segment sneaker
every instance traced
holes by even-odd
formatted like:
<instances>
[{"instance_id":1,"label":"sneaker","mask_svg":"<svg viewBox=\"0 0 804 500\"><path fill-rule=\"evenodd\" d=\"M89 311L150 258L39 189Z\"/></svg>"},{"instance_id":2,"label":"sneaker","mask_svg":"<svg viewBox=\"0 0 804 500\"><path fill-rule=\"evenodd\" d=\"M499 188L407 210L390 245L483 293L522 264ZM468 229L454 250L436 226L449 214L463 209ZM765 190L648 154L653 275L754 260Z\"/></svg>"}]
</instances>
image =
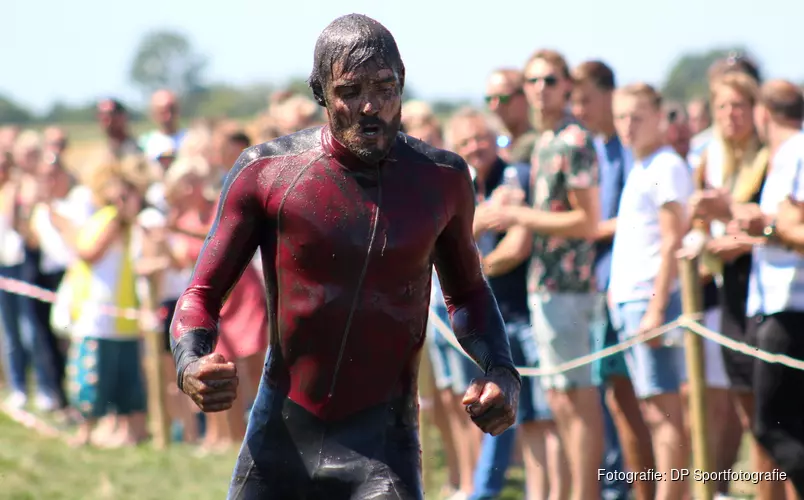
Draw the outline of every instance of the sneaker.
<instances>
[{"instance_id":1,"label":"sneaker","mask_svg":"<svg viewBox=\"0 0 804 500\"><path fill-rule=\"evenodd\" d=\"M35 405L37 409L43 412L52 412L59 408L59 402L54 398L48 395L39 393L41 394L37 394L35 401Z\"/></svg>"},{"instance_id":2,"label":"sneaker","mask_svg":"<svg viewBox=\"0 0 804 500\"><path fill-rule=\"evenodd\" d=\"M10 408L18 410L22 409L26 406L27 402L27 395L24 393L19 391L15 391L5 400L5 404Z\"/></svg>"}]
</instances>

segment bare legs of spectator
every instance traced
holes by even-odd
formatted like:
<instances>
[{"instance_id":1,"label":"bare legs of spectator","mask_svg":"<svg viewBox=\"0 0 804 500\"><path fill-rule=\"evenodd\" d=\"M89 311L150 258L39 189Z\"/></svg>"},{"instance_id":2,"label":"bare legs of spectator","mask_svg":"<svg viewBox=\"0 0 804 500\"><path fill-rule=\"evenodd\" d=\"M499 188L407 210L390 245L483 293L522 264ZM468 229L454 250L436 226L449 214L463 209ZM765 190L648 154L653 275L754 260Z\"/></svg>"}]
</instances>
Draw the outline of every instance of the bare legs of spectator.
<instances>
[{"instance_id":1,"label":"bare legs of spectator","mask_svg":"<svg viewBox=\"0 0 804 500\"><path fill-rule=\"evenodd\" d=\"M727 405L730 393L728 390L707 387L705 392L706 416L706 433L710 467L712 472L719 470L718 465L722 460L721 446L725 439L725 432L727 428L723 424L726 418ZM683 414L689 417L689 385L685 383L681 388ZM687 417L684 422L685 442L691 448L691 423Z\"/></svg>"},{"instance_id":2,"label":"bare legs of spectator","mask_svg":"<svg viewBox=\"0 0 804 500\"><path fill-rule=\"evenodd\" d=\"M71 446L77 447L80 446L87 446L95 442L93 430L96 430L97 419L83 419L78 425L76 434L70 437L67 442Z\"/></svg>"},{"instance_id":3,"label":"bare legs of spectator","mask_svg":"<svg viewBox=\"0 0 804 500\"><path fill-rule=\"evenodd\" d=\"M183 432L183 442L188 443L193 443L197 441L199 436L198 421L192 410L193 402L179 390L176 381L176 374L175 363L171 354L166 354L162 356L162 366L164 377L166 381L166 409L171 421L178 421L181 423Z\"/></svg>"},{"instance_id":4,"label":"bare legs of spectator","mask_svg":"<svg viewBox=\"0 0 804 500\"><path fill-rule=\"evenodd\" d=\"M460 486L460 475L458 465L458 459L452 432L451 433L448 411L444 403L444 398L439 396L439 392L433 380L431 380L430 394L433 394L432 403L433 405L431 411L432 421L438 430L441 438L443 450L448 471L448 477L447 482L442 490L442 496L448 496L457 491ZM426 435L423 439L427 439Z\"/></svg>"},{"instance_id":5,"label":"bare legs of spectator","mask_svg":"<svg viewBox=\"0 0 804 500\"><path fill-rule=\"evenodd\" d=\"M440 391L439 395L446 411L456 455L459 480L458 489L466 495L470 495L474 489L473 480L474 469L479 451L479 446L477 442L480 432L465 412L464 407L461 403L462 395L457 395L456 395L451 388Z\"/></svg>"},{"instance_id":6,"label":"bare legs of spectator","mask_svg":"<svg viewBox=\"0 0 804 500\"><path fill-rule=\"evenodd\" d=\"M626 465L630 471L640 472L646 470L655 469L655 465L650 433L648 428L643 419L639 401L635 395L633 386L629 378L612 374L607 381L606 402L616 428ZM651 481L638 481L631 485L635 500L653 500L655 495L655 483Z\"/></svg>"},{"instance_id":7,"label":"bare legs of spectator","mask_svg":"<svg viewBox=\"0 0 804 500\"><path fill-rule=\"evenodd\" d=\"M743 426L739 418L731 391L728 392L728 400L724 408L724 413L714 421L722 423L724 429L723 434L723 439L720 445L716 460L716 470L720 471L724 471L732 468L737 461L744 431ZM719 483L717 490L719 493L726 494L728 493L730 485L729 481L724 480Z\"/></svg>"},{"instance_id":8,"label":"bare legs of spectator","mask_svg":"<svg viewBox=\"0 0 804 500\"><path fill-rule=\"evenodd\" d=\"M688 462L689 448L686 444L684 428L683 407L681 397L678 393L665 393L645 399L641 404L643 417L650 431L656 464L656 470L662 472L685 468ZM656 500L679 500L683 498L687 490L687 481L671 481L659 481L656 487Z\"/></svg>"},{"instance_id":9,"label":"bare legs of spectator","mask_svg":"<svg viewBox=\"0 0 804 500\"><path fill-rule=\"evenodd\" d=\"M751 470L760 473L769 473L778 467L773 460L755 438L752 431L752 427L755 419L754 414L754 397L752 393L747 391L732 391L737 413L743 428L750 436L750 442ZM790 482L768 481L759 481L756 485L754 500L772 500L785 498L785 484ZM793 500L797 497L787 494L787 500Z\"/></svg>"},{"instance_id":10,"label":"bare legs of spectator","mask_svg":"<svg viewBox=\"0 0 804 500\"><path fill-rule=\"evenodd\" d=\"M520 424L518 430L521 441L526 483L527 500L563 500L568 498L570 490L570 475L560 438L554 422L550 421L534 421Z\"/></svg>"},{"instance_id":11,"label":"bare legs of spectator","mask_svg":"<svg viewBox=\"0 0 804 500\"><path fill-rule=\"evenodd\" d=\"M571 500L591 500L600 498L600 486L597 475L603 450L603 428L599 394L596 386L566 391L548 390L548 399L569 466L572 485Z\"/></svg>"}]
</instances>

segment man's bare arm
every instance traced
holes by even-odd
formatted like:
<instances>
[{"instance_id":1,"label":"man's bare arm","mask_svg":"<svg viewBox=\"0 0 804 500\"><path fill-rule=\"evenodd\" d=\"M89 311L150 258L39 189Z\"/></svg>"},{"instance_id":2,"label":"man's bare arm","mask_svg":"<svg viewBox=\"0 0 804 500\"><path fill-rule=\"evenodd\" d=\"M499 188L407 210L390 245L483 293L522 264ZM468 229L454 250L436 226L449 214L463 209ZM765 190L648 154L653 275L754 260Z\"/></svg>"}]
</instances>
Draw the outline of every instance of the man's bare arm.
<instances>
[{"instance_id":1,"label":"man's bare arm","mask_svg":"<svg viewBox=\"0 0 804 500\"><path fill-rule=\"evenodd\" d=\"M564 212L550 212L539 210L524 206L510 208L512 215L517 223L538 234L568 238L593 239L597 231L599 212L598 187L588 188L571 190L568 197L570 202L571 210Z\"/></svg>"},{"instance_id":2,"label":"man's bare arm","mask_svg":"<svg viewBox=\"0 0 804 500\"><path fill-rule=\"evenodd\" d=\"M611 218L611 219L600 221L597 227L597 231L594 237L594 241L603 242L612 241L616 232L617 222L617 218Z\"/></svg>"},{"instance_id":3,"label":"man's bare arm","mask_svg":"<svg viewBox=\"0 0 804 500\"><path fill-rule=\"evenodd\" d=\"M532 234L524 226L514 226L507 231L505 235L492 252L491 252L482 259L483 272L488 277L493 277L503 275L510 272L531 256L533 243Z\"/></svg>"},{"instance_id":4,"label":"man's bare arm","mask_svg":"<svg viewBox=\"0 0 804 500\"><path fill-rule=\"evenodd\" d=\"M659 225L661 240L660 254L661 258L660 267L654 283L654 294L648 305L649 310L664 312L668 305L671 285L677 277L678 271L676 254L681 247L682 240L687 228L683 207L678 202L668 202L659 209Z\"/></svg>"}]
</instances>

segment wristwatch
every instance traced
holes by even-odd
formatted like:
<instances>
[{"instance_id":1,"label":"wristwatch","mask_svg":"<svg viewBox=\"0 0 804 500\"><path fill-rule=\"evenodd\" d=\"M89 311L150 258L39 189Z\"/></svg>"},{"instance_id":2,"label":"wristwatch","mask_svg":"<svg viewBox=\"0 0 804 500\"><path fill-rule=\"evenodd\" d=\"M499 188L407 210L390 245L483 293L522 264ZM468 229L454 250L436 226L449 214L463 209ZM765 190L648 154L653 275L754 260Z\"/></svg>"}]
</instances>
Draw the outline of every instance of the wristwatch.
<instances>
[{"instance_id":1,"label":"wristwatch","mask_svg":"<svg viewBox=\"0 0 804 500\"><path fill-rule=\"evenodd\" d=\"M778 235L776 229L776 225L775 221L774 220L763 229L763 235L771 242L778 242Z\"/></svg>"}]
</instances>

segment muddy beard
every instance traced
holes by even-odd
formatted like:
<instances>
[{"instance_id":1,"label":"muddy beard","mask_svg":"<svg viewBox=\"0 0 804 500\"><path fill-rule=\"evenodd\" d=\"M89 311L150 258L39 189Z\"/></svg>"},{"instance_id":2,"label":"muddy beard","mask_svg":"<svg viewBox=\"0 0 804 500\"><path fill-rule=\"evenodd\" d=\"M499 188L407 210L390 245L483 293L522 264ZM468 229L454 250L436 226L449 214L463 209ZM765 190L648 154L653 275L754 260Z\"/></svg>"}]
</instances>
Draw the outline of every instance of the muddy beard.
<instances>
[{"instance_id":1,"label":"muddy beard","mask_svg":"<svg viewBox=\"0 0 804 500\"><path fill-rule=\"evenodd\" d=\"M353 154L362 161L368 164L377 164L385 158L391 150L401 126L401 112L389 123L382 122L378 120L371 122L381 127L377 134L383 139L375 144L364 144L360 137L359 132L361 126L360 122L353 125L344 125L338 119L332 120L331 127L334 137L345 146Z\"/></svg>"}]
</instances>

